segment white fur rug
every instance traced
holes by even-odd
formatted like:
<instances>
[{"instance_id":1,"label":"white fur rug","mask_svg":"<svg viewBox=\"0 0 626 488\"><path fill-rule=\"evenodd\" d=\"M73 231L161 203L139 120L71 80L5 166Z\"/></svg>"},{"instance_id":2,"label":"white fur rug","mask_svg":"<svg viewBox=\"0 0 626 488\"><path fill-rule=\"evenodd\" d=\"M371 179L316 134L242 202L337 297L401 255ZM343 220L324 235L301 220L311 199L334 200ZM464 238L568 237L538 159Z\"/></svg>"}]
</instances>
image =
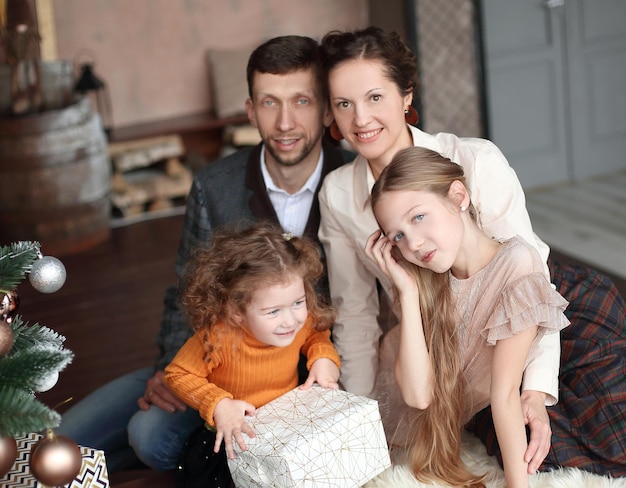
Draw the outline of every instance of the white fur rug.
<instances>
[{"instance_id":1,"label":"white fur rug","mask_svg":"<svg viewBox=\"0 0 626 488\"><path fill-rule=\"evenodd\" d=\"M539 473L531 477L530 482L531 488L626 488L626 478L615 479L596 475L573 468L566 468L561 470ZM482 443L472 435L464 433L463 450L463 459L472 472L479 473L488 473L486 484L488 488L502 488L506 487L503 471L499 466L495 457L488 456ZM434 485L421 483L415 479L407 468L397 465L390 468L366 484L364 488L442 488L448 485Z\"/></svg>"}]
</instances>

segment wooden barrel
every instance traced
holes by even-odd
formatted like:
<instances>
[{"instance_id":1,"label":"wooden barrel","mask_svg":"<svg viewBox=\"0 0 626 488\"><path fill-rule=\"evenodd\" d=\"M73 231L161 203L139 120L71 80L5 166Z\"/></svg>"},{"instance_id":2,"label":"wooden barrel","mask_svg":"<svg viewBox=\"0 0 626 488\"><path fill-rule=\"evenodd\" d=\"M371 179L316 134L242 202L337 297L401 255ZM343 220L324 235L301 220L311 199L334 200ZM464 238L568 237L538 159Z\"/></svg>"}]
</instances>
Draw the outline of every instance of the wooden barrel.
<instances>
[{"instance_id":1,"label":"wooden barrel","mask_svg":"<svg viewBox=\"0 0 626 488\"><path fill-rule=\"evenodd\" d=\"M40 80L40 92L42 103L42 109L48 110L64 108L71 103L74 80L73 65L71 61L67 60L57 60L45 61L39 60L36 61L39 72ZM7 63L0 63L0 115L12 115L12 91L13 83L12 74L15 67ZM36 112L39 109L33 109L32 112Z\"/></svg>"},{"instance_id":2,"label":"wooden barrel","mask_svg":"<svg viewBox=\"0 0 626 488\"><path fill-rule=\"evenodd\" d=\"M111 172L106 139L99 115L93 112L89 98L81 98L65 108L17 117L0 117L0 244L5 245L20 240L40 241L43 255L62 255L84 250L108 238L110 231L109 223L111 208Z\"/></svg>"}]
</instances>

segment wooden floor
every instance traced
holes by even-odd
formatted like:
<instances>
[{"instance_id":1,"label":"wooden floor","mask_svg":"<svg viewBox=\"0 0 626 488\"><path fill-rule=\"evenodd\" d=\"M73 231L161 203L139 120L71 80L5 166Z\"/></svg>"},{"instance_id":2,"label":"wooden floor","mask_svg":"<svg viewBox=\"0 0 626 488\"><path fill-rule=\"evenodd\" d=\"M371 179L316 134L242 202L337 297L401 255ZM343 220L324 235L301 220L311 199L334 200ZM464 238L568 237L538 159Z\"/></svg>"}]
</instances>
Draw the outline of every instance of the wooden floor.
<instances>
[{"instance_id":1,"label":"wooden floor","mask_svg":"<svg viewBox=\"0 0 626 488\"><path fill-rule=\"evenodd\" d=\"M182 216L175 216L113 229L109 240L79 254L58 257L66 267L67 278L64 286L54 294L43 294L35 291L25 279L18 289L20 300L19 313L31 324L37 322L53 329L66 337L65 346L75 353L74 361L61 373L59 382L53 389L40 395L42 401L51 408L70 397L77 401L102 384L124 373L153 364L157 354L155 339L159 329L164 291L169 284L175 283L174 263L182 228ZM56 409L60 412L65 411L67 404ZM46 254L45 243L42 243L42 254Z\"/></svg>"},{"instance_id":2,"label":"wooden floor","mask_svg":"<svg viewBox=\"0 0 626 488\"><path fill-rule=\"evenodd\" d=\"M536 233L553 248L589 263L598 269L610 271L626 279L626 170L591 178L574 183L568 183L531 191L526 193L527 207Z\"/></svg>"}]
</instances>

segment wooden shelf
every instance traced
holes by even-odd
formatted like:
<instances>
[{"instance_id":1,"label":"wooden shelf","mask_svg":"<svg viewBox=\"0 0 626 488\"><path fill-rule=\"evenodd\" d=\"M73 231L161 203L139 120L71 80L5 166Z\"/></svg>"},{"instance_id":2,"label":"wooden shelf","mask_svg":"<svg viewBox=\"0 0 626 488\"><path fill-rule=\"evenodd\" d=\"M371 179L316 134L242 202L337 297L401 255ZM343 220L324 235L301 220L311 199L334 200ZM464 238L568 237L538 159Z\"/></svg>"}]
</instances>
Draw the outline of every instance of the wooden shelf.
<instances>
[{"instance_id":1,"label":"wooden shelf","mask_svg":"<svg viewBox=\"0 0 626 488\"><path fill-rule=\"evenodd\" d=\"M109 138L111 142L118 142L177 133L182 139L187 153L196 153L202 156L209 162L216 159L219 155L223 142L223 131L226 126L233 125L239 125L248 123L247 115L243 113L239 115L223 118L219 118L209 111L195 114L130 125L112 129Z\"/></svg>"}]
</instances>

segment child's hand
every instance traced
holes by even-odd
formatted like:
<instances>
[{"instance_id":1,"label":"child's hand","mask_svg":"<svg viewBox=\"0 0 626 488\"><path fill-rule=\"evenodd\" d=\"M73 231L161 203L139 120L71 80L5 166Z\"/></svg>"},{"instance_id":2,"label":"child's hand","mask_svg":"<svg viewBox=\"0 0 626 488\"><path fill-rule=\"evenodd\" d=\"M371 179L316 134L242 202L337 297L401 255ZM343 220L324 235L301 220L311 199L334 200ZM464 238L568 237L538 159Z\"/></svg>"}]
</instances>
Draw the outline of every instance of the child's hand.
<instances>
[{"instance_id":1,"label":"child's hand","mask_svg":"<svg viewBox=\"0 0 626 488\"><path fill-rule=\"evenodd\" d=\"M222 440L224 441L225 448L229 459L234 459L233 443L233 436L241 449L244 452L247 448L243 438L242 433L246 434L251 438L255 438L255 433L244 419L245 415L253 416L255 413L255 407L251 404L241 400L235 400L228 398L224 398L217 403L214 412L214 419L217 431L214 449L215 454L219 451Z\"/></svg>"},{"instance_id":2,"label":"child's hand","mask_svg":"<svg viewBox=\"0 0 626 488\"><path fill-rule=\"evenodd\" d=\"M327 358L320 358L313 362L307 380L300 387L301 390L309 389L316 382L322 387L330 389L338 389L339 369L333 361Z\"/></svg>"},{"instance_id":3,"label":"child's hand","mask_svg":"<svg viewBox=\"0 0 626 488\"><path fill-rule=\"evenodd\" d=\"M394 247L391 241L378 230L370 235L366 241L365 250L366 253L390 279L399 292L410 291L414 291L416 287L415 279L411 277L404 267L398 263L393 254ZM400 251L396 248L395 252Z\"/></svg>"}]
</instances>

